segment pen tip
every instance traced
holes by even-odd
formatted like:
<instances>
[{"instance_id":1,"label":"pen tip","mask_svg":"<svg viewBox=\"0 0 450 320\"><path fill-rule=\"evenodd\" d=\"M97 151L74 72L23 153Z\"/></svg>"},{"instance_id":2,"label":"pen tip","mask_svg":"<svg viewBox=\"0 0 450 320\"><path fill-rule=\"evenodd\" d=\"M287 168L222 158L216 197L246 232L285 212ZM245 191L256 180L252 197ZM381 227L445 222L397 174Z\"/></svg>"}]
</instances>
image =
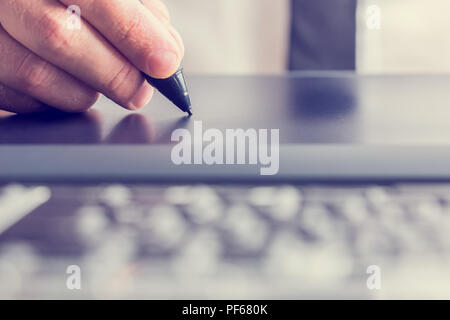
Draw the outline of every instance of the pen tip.
<instances>
[{"instance_id":1,"label":"pen tip","mask_svg":"<svg viewBox=\"0 0 450 320\"><path fill-rule=\"evenodd\" d=\"M189 109L187 112L189 117L193 115L192 111Z\"/></svg>"}]
</instances>

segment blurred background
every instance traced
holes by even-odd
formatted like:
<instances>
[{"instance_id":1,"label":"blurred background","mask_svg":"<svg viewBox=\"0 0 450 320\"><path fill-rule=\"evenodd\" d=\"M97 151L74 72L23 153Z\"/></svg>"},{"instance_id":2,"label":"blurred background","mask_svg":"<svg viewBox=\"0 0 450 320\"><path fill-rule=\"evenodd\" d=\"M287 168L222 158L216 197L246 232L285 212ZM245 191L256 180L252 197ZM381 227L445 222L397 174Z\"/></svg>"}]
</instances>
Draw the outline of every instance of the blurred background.
<instances>
[{"instance_id":1,"label":"blurred background","mask_svg":"<svg viewBox=\"0 0 450 320\"><path fill-rule=\"evenodd\" d=\"M191 73L231 73L235 74L260 73L282 73L289 69L289 59L292 41L292 20L297 21L298 27L313 39L320 41L328 36L320 29L328 23L330 30L342 27L342 21L352 21L351 17L340 9L355 2L356 12L353 16L356 22L355 29L355 69L361 73L448 73L450 69L450 18L450 1L446 0L279 0L192 0L188 1L164 0L171 12L174 25L178 28L184 39L186 48L185 68ZM314 7L321 7L323 12L319 19L308 21L307 16L313 16ZM302 8L293 13L295 5ZM330 36L330 41L335 41L340 39ZM307 53L312 48L304 48ZM309 69L321 69L313 66ZM333 25L338 20L339 26Z\"/></svg>"}]
</instances>

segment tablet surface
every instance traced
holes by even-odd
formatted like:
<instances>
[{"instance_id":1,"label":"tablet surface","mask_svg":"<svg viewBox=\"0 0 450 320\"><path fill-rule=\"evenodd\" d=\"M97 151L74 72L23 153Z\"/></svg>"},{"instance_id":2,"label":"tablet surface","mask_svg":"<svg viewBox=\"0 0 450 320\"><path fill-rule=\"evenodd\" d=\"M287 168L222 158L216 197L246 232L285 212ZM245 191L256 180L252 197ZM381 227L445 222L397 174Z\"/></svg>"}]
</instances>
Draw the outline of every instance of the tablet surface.
<instances>
[{"instance_id":1,"label":"tablet surface","mask_svg":"<svg viewBox=\"0 0 450 320\"><path fill-rule=\"evenodd\" d=\"M450 76L361 76L350 73L300 73L281 76L207 76L187 77L195 116L188 118L158 94L145 110L132 114L103 97L89 113L76 115L54 114L27 116L11 116L0 119L0 178L4 180L25 179L123 179L127 180L216 179L354 179L377 178L433 179L450 177L450 144ZM172 135L176 129L185 129L193 136L201 137L202 149L209 143L203 139L206 131L213 129L221 134L225 145L228 130L253 130L258 133L265 129L279 131L279 170L273 175L262 176L260 163L254 165L247 160L241 165L227 163L225 154L223 164L206 164L204 160L199 164L176 165L172 158L173 147L177 144Z\"/></svg>"}]
</instances>

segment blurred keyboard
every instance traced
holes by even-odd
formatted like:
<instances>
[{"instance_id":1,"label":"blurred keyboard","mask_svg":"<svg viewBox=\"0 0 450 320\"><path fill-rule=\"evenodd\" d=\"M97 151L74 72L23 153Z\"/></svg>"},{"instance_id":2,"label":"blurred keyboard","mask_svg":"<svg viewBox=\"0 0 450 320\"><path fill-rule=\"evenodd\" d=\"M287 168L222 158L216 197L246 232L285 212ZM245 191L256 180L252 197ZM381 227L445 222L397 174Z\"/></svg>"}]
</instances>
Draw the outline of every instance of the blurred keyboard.
<instances>
[{"instance_id":1,"label":"blurred keyboard","mask_svg":"<svg viewBox=\"0 0 450 320\"><path fill-rule=\"evenodd\" d=\"M344 185L164 185L133 184L89 185L28 185L12 184L0 186L0 297L13 298L224 298L355 298L386 296L414 297L450 281L450 184ZM374 265L382 269L384 290L374 291L367 289L367 268ZM66 289L67 269L70 265L80 266L82 273L83 290ZM450 291L444 291L437 297L450 296Z\"/></svg>"}]
</instances>

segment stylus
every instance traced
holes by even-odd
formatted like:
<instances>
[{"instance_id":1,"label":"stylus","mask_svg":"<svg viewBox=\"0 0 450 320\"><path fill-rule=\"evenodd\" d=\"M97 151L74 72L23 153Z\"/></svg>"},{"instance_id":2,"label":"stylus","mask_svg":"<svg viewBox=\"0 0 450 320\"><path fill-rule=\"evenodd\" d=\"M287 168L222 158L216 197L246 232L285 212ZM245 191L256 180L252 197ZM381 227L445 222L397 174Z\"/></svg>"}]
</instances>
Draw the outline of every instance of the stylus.
<instances>
[{"instance_id":1,"label":"stylus","mask_svg":"<svg viewBox=\"0 0 450 320\"><path fill-rule=\"evenodd\" d=\"M159 79L153 78L143 73L144 76L149 83L173 103L180 109L184 112L187 112L190 116L192 115L190 98L187 87L182 67L176 71L174 75L166 79Z\"/></svg>"}]
</instances>

